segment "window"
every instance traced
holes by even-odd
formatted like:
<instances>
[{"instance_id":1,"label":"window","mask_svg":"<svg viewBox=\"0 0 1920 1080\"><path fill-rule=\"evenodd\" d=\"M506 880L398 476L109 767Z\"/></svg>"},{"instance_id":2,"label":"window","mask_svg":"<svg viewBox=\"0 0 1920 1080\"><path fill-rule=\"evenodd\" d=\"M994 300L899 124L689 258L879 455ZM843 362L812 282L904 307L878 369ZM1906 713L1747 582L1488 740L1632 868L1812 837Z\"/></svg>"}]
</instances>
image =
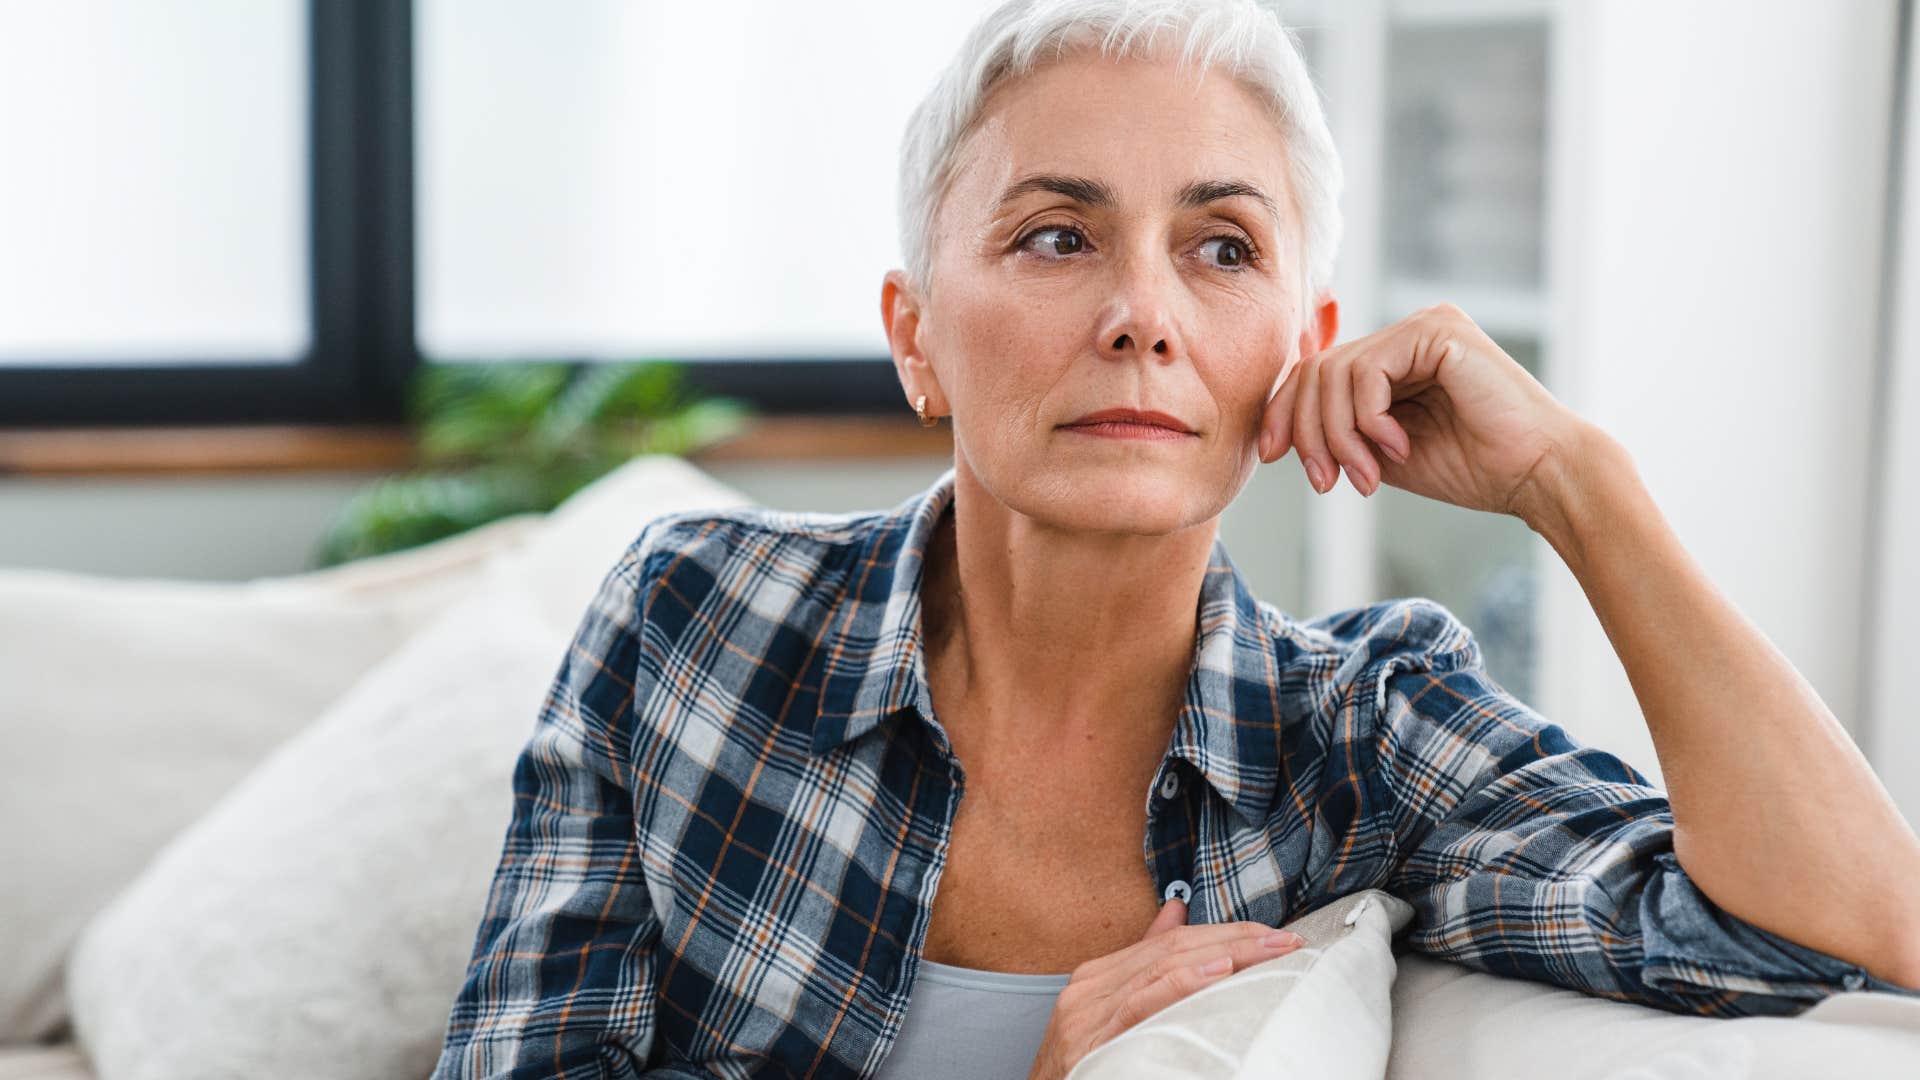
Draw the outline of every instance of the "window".
<instances>
[{"instance_id":1,"label":"window","mask_svg":"<svg viewBox=\"0 0 1920 1080\"><path fill-rule=\"evenodd\" d=\"M0 425L398 420L409 373L419 361L684 359L695 387L745 398L767 412L903 410L876 302L885 270L902 264L896 236L896 154L907 115L988 0L905 8L872 0L842 3L825 19L816 8L771 2L710 6L594 0L555 6L531 0L92 0L56 5L0 0L0 123L15 150L0 191Z\"/></svg>"},{"instance_id":2,"label":"window","mask_svg":"<svg viewBox=\"0 0 1920 1080\"><path fill-rule=\"evenodd\" d=\"M560 6L529 0L419 0L416 9L419 344L428 359L478 361L505 357L666 358L694 361L692 381L775 410L905 409L880 318L878 299L884 271L903 264L896 236L897 153L908 115L972 23L991 6L986 0L904 6L879 0L844 0L829 7L776 2L699 5L592 0Z\"/></svg>"},{"instance_id":3,"label":"window","mask_svg":"<svg viewBox=\"0 0 1920 1080\"><path fill-rule=\"evenodd\" d=\"M406 11L393 5L272 0L94 0L56 5L0 0L0 121L11 153L0 186L0 422L9 425L371 419L394 418L411 355L406 243L406 159L392 152L407 130L405 63L389 63L392 44L406 36Z\"/></svg>"}]
</instances>

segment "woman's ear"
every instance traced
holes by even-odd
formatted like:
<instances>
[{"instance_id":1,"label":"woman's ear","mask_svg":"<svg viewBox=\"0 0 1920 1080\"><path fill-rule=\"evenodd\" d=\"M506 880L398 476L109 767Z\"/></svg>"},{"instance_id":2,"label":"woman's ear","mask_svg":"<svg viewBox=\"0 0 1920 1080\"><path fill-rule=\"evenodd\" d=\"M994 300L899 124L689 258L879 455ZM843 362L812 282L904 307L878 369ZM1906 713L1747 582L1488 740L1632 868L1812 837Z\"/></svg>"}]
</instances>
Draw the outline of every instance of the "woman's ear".
<instances>
[{"instance_id":1,"label":"woman's ear","mask_svg":"<svg viewBox=\"0 0 1920 1080\"><path fill-rule=\"evenodd\" d=\"M1338 331L1338 302L1329 292L1315 310L1314 325L1302 329L1300 341L1300 352L1303 357L1330 347L1335 341Z\"/></svg>"},{"instance_id":2,"label":"woman's ear","mask_svg":"<svg viewBox=\"0 0 1920 1080\"><path fill-rule=\"evenodd\" d=\"M898 379L910 401L923 393L929 396L929 414L943 414L945 404L932 367L920 349L919 334L921 323L920 300L906 271L895 268L884 275L881 299L881 313Z\"/></svg>"}]
</instances>

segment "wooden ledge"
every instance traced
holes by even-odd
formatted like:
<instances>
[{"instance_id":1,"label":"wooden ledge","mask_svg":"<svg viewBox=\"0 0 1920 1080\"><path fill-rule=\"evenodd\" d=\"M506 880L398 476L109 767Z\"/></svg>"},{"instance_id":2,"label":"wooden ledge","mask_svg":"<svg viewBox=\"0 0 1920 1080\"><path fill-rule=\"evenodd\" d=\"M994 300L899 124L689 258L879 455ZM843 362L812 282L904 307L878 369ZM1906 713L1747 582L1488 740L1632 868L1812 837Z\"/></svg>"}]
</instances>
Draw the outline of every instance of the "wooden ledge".
<instances>
[{"instance_id":1,"label":"wooden ledge","mask_svg":"<svg viewBox=\"0 0 1920 1080\"><path fill-rule=\"evenodd\" d=\"M413 466L415 453L411 432L405 426L224 425L220 426L0 430L0 477L38 477L196 475L345 471L402 471ZM769 415L756 418L743 433L688 457L690 461L821 460L952 455L950 423L926 430L904 409L902 415Z\"/></svg>"},{"instance_id":2,"label":"wooden ledge","mask_svg":"<svg viewBox=\"0 0 1920 1080\"><path fill-rule=\"evenodd\" d=\"M13 477L224 474L266 472L403 469L413 458L412 438L404 427L297 425L202 426L0 430L0 475Z\"/></svg>"}]
</instances>

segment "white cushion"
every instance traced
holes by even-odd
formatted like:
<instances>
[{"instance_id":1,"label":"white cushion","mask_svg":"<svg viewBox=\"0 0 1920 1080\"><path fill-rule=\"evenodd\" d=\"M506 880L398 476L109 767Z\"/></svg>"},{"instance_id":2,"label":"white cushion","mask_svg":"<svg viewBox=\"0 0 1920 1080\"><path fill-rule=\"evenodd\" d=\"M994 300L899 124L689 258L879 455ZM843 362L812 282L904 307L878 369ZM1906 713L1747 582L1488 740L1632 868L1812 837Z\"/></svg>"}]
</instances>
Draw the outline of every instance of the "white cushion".
<instances>
[{"instance_id":1,"label":"white cushion","mask_svg":"<svg viewBox=\"0 0 1920 1080\"><path fill-rule=\"evenodd\" d=\"M424 1075L432 1069L434 1041L459 979L486 894L489 857L497 858L510 806L508 766L529 732L562 648L526 597L489 587L456 605L358 683L317 722L273 753L200 820L181 833L87 927L68 962L68 992L76 1035L101 1078Z\"/></svg>"},{"instance_id":2,"label":"white cushion","mask_svg":"<svg viewBox=\"0 0 1920 1080\"><path fill-rule=\"evenodd\" d=\"M311 726L279 748L207 815L183 832L88 926L67 969L75 1030L102 1079L293 1076L311 1078L427 1075L436 1060L453 998L464 975L512 809L512 770L594 590L649 518L678 510L746 504L747 499L676 458L638 460L576 495L527 545L490 563L480 587L366 675Z\"/></svg>"},{"instance_id":3,"label":"white cushion","mask_svg":"<svg viewBox=\"0 0 1920 1080\"><path fill-rule=\"evenodd\" d=\"M1368 889L1345 895L1284 924L1307 941L1302 947L1250 966L1174 1002L1091 1051L1069 1073L1069 1080L1158 1080L1186 1078L1378 1080L1386 1065L1392 1026L1390 988L1394 979L1393 932L1411 921L1412 906L1382 890Z\"/></svg>"},{"instance_id":4,"label":"white cushion","mask_svg":"<svg viewBox=\"0 0 1920 1080\"><path fill-rule=\"evenodd\" d=\"M1552 1075L1567 1080L1704 1080L1721 1077L1760 1080L1798 1080L1805 1077L1866 1078L1910 1076L1920 1058L1920 1001L1888 993L1844 992L1827 997L1796 1017L1717 1018L1685 1015L1541 983L1484 972L1411 951L1401 956L1392 992L1395 1030L1387 1076L1396 1080L1476 1080L1541 1075L1540 1062L1553 1062Z\"/></svg>"},{"instance_id":5,"label":"white cushion","mask_svg":"<svg viewBox=\"0 0 1920 1080\"><path fill-rule=\"evenodd\" d=\"M59 967L87 919L141 868L165 840L200 815L270 751L303 726L462 591L491 555L525 539L538 516L528 514L416 549L310 574L234 583L108 577L50 570L0 569L0 864L10 885L0 889L0 1043L38 1040L58 1033L65 1018Z\"/></svg>"}]
</instances>

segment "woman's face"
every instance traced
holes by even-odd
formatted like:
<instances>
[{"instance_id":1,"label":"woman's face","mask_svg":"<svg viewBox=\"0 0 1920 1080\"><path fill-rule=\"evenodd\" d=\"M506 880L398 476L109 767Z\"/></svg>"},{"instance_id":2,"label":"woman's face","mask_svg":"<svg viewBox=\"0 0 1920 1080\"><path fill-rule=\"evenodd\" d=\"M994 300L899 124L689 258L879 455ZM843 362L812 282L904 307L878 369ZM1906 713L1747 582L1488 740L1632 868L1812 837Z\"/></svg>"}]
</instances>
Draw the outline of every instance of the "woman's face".
<instances>
[{"instance_id":1,"label":"woman's face","mask_svg":"<svg viewBox=\"0 0 1920 1080\"><path fill-rule=\"evenodd\" d=\"M1012 509L1063 528L1161 534L1210 521L1235 498L1257 465L1256 439L1265 403L1297 356L1331 342L1334 304L1326 300L1312 334L1300 325L1301 232L1287 185L1284 145L1257 98L1216 69L1197 85L1170 60L1108 59L1086 50L996 88L962 150L956 175L935 219L931 300L898 303L909 281L901 270L888 273L882 301L896 362L910 395L928 393L930 413L952 416L957 463ZM1107 438L1066 427L1087 413L1117 407L1164 411L1194 432L1178 439Z\"/></svg>"}]
</instances>

